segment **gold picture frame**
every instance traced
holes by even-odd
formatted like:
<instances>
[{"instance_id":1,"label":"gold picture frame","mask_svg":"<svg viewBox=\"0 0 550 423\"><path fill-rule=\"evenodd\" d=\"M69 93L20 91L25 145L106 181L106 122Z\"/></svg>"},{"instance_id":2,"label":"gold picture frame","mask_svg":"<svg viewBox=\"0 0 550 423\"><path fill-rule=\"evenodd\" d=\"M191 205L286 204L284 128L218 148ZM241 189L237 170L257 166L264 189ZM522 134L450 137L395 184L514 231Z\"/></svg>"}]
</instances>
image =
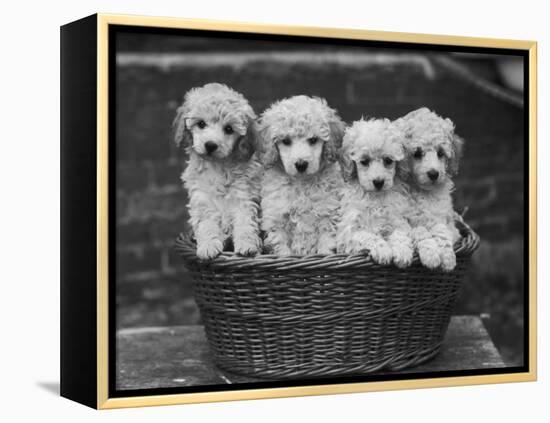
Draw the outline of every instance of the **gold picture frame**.
<instances>
[{"instance_id":1,"label":"gold picture frame","mask_svg":"<svg viewBox=\"0 0 550 423\"><path fill-rule=\"evenodd\" d=\"M96 352L90 360L95 360L96 379L93 387L84 389L71 379L75 365L67 365L62 378L62 395L99 409L224 401L377 391L532 381L537 379L536 274L537 220L537 42L527 41L407 33L281 25L270 25L191 19L99 14L94 16L96 43L96 84L97 88L96 105L96 173L95 222L97 241L95 252L95 309L91 319L95 319ZM528 314L528 372L397 380L285 387L160 395L117 397L109 396L109 323L109 199L108 195L109 169L109 88L109 46L108 41L110 25L237 32L242 33L280 35L334 39L380 41L387 42L522 50L528 54L529 84L525 89L528 94L529 168L529 246ZM67 344L76 342L74 332L66 330ZM61 352L67 357L73 350L68 347ZM67 293L67 302L77 300ZM62 313L70 313L64 307L62 300ZM91 399L91 392L95 389L95 399ZM87 393L73 393L85 389ZM63 378L71 381L64 384Z\"/></svg>"}]
</instances>

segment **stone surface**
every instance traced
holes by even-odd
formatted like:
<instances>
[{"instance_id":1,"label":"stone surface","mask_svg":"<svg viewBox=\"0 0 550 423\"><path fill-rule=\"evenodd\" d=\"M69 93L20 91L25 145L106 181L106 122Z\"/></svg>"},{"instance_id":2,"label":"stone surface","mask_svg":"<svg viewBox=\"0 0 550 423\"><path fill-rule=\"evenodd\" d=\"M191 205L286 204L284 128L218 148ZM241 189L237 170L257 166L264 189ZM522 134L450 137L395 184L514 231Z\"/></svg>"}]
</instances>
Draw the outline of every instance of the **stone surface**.
<instances>
[{"instance_id":1,"label":"stone surface","mask_svg":"<svg viewBox=\"0 0 550 423\"><path fill-rule=\"evenodd\" d=\"M118 390L228 384L252 382L257 380L223 372L216 367L211 360L203 329L200 325L122 329L117 333L117 386ZM497 368L505 366L497 350L491 340L480 318L476 316L453 316L441 352L429 362L400 372L401 373Z\"/></svg>"}]
</instances>

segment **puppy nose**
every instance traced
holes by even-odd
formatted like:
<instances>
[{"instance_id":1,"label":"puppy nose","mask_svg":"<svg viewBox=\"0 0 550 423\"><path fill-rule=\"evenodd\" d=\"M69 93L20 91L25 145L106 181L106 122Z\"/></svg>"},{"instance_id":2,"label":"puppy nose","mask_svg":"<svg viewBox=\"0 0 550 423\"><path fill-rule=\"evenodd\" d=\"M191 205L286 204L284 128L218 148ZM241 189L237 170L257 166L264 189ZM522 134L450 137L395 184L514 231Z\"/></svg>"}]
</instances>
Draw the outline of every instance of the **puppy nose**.
<instances>
[{"instance_id":1,"label":"puppy nose","mask_svg":"<svg viewBox=\"0 0 550 423\"><path fill-rule=\"evenodd\" d=\"M377 190L379 190L383 187L384 183L384 180L382 179L375 179L374 181L373 179L373 184Z\"/></svg>"},{"instance_id":2,"label":"puppy nose","mask_svg":"<svg viewBox=\"0 0 550 423\"><path fill-rule=\"evenodd\" d=\"M218 146L215 142L211 141L207 141L205 144L205 148L208 154L209 154L215 151L218 147Z\"/></svg>"},{"instance_id":3,"label":"puppy nose","mask_svg":"<svg viewBox=\"0 0 550 423\"><path fill-rule=\"evenodd\" d=\"M295 165L296 169L300 172L302 173L305 172L308 166L308 162L303 160L300 160L295 163Z\"/></svg>"},{"instance_id":4,"label":"puppy nose","mask_svg":"<svg viewBox=\"0 0 550 423\"><path fill-rule=\"evenodd\" d=\"M435 181L437 180L439 176L439 172L436 170L431 170L427 172L427 174L430 179L430 180Z\"/></svg>"}]
</instances>

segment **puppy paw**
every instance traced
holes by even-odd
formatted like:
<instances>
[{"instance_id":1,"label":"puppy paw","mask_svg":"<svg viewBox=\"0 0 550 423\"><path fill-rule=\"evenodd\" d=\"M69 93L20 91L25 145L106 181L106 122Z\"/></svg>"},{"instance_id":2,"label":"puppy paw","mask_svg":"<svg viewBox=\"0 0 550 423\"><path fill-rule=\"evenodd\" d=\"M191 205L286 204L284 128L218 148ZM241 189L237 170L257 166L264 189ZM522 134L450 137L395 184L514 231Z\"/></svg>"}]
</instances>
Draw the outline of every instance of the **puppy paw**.
<instances>
[{"instance_id":1,"label":"puppy paw","mask_svg":"<svg viewBox=\"0 0 550 423\"><path fill-rule=\"evenodd\" d=\"M261 242L259 238L256 239L238 240L235 241L235 253L245 256L253 256L257 254L261 251Z\"/></svg>"},{"instance_id":2,"label":"puppy paw","mask_svg":"<svg viewBox=\"0 0 550 423\"><path fill-rule=\"evenodd\" d=\"M199 244L197 248L197 257L202 260L210 260L218 256L223 250L223 242L217 239L216 240L212 240L208 242L204 242Z\"/></svg>"},{"instance_id":3,"label":"puppy paw","mask_svg":"<svg viewBox=\"0 0 550 423\"><path fill-rule=\"evenodd\" d=\"M449 272L453 270L456 266L456 256L453 250L451 249L446 249L446 250L442 252L440 259L441 259L441 266L443 270Z\"/></svg>"},{"instance_id":4,"label":"puppy paw","mask_svg":"<svg viewBox=\"0 0 550 423\"><path fill-rule=\"evenodd\" d=\"M385 265L392 263L393 255L391 247L386 243L380 243L377 247L370 250L370 254L373 260L377 263Z\"/></svg>"},{"instance_id":5,"label":"puppy paw","mask_svg":"<svg viewBox=\"0 0 550 423\"><path fill-rule=\"evenodd\" d=\"M409 246L404 245L400 246L394 246L393 251L393 263L399 268L405 268L411 265L413 258L413 249Z\"/></svg>"},{"instance_id":6,"label":"puppy paw","mask_svg":"<svg viewBox=\"0 0 550 423\"><path fill-rule=\"evenodd\" d=\"M438 268L441 264L441 260L439 254L435 250L428 248L418 248L418 252L421 263L426 267L430 269L434 269Z\"/></svg>"}]
</instances>

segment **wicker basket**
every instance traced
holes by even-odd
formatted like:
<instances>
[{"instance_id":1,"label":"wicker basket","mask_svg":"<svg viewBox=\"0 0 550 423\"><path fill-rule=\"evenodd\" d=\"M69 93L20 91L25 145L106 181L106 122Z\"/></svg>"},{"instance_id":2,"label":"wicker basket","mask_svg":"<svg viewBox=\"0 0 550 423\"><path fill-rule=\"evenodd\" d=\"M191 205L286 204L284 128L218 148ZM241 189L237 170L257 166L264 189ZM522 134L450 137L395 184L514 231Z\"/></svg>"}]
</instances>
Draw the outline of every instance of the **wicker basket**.
<instances>
[{"instance_id":1,"label":"wicker basket","mask_svg":"<svg viewBox=\"0 0 550 423\"><path fill-rule=\"evenodd\" d=\"M227 251L211 262L200 262L196 257L195 244L187 235L179 235L176 245L194 279L195 295L203 319L210 348L217 366L227 371L262 378L295 378L368 373L384 370L398 370L424 362L436 355L441 346L469 259L479 243L479 237L465 224L458 222L463 237L455 247L458 266L451 272L429 270L421 266L416 256L412 266L406 269L374 264L367 255L326 255L282 257L264 254L250 259Z\"/></svg>"}]
</instances>

